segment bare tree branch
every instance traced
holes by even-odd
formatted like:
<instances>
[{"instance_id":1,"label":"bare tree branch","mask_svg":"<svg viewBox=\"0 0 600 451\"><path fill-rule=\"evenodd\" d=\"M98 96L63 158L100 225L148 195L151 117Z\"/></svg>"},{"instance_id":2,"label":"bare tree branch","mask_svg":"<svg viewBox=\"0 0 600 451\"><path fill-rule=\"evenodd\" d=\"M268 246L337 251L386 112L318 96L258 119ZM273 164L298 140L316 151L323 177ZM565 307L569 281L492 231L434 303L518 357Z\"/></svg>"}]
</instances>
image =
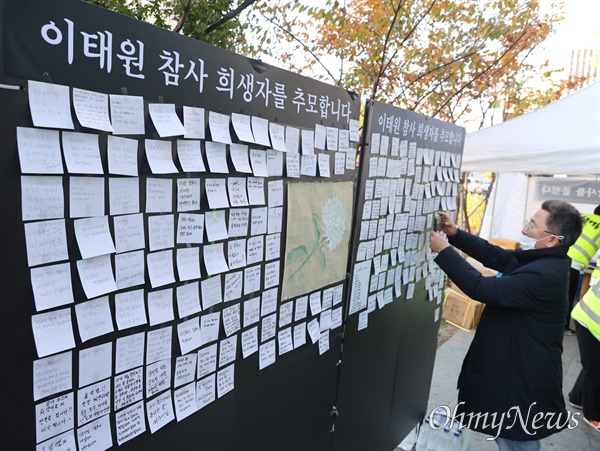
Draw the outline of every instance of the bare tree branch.
<instances>
[{"instance_id":1,"label":"bare tree branch","mask_svg":"<svg viewBox=\"0 0 600 451\"><path fill-rule=\"evenodd\" d=\"M258 0L244 0L238 7L231 11L226 14L218 20L210 25L204 30L203 34L206 35L213 31L230 20L238 15L244 10L256 2Z\"/></svg>"}]
</instances>

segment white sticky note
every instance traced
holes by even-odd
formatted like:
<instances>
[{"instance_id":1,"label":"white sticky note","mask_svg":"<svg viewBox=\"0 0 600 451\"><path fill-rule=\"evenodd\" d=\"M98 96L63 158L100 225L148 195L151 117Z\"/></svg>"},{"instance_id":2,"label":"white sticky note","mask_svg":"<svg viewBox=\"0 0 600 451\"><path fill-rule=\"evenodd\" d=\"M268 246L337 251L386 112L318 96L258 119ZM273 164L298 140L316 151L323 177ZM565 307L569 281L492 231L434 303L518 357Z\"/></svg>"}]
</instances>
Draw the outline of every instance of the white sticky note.
<instances>
[{"instance_id":1,"label":"white sticky note","mask_svg":"<svg viewBox=\"0 0 600 451\"><path fill-rule=\"evenodd\" d=\"M329 331L325 331L320 334L319 339L319 354L321 355L324 353L329 350Z\"/></svg>"},{"instance_id":2,"label":"white sticky note","mask_svg":"<svg viewBox=\"0 0 600 451\"><path fill-rule=\"evenodd\" d=\"M317 318L315 318L309 322L307 326L308 331L310 337L313 344L316 343L320 336L320 328L319 323Z\"/></svg>"},{"instance_id":3,"label":"white sticky note","mask_svg":"<svg viewBox=\"0 0 600 451\"><path fill-rule=\"evenodd\" d=\"M205 139L205 112L203 108L184 106L183 111L185 133L184 136L187 139Z\"/></svg>"},{"instance_id":4,"label":"white sticky note","mask_svg":"<svg viewBox=\"0 0 600 451\"><path fill-rule=\"evenodd\" d=\"M250 205L265 205L264 180L263 178L248 177L247 182L247 186L249 202Z\"/></svg>"},{"instance_id":5,"label":"white sticky note","mask_svg":"<svg viewBox=\"0 0 600 451\"><path fill-rule=\"evenodd\" d=\"M61 264L40 267L31 269L31 283L34 295L35 304L38 312L62 305L69 304L74 302L71 280L70 262Z\"/></svg>"},{"instance_id":6,"label":"white sticky note","mask_svg":"<svg viewBox=\"0 0 600 451\"><path fill-rule=\"evenodd\" d=\"M314 139L314 146L316 149L325 150L326 139L327 133L327 127L324 126L319 124L315 124Z\"/></svg>"},{"instance_id":7,"label":"white sticky note","mask_svg":"<svg viewBox=\"0 0 600 451\"><path fill-rule=\"evenodd\" d=\"M221 143L230 144L232 143L230 131L229 129L230 117L229 115L222 114L211 111L209 113L209 127L212 141L215 141Z\"/></svg>"},{"instance_id":8,"label":"white sticky note","mask_svg":"<svg viewBox=\"0 0 600 451\"><path fill-rule=\"evenodd\" d=\"M215 371L217 366L217 343L214 344L199 350L197 353L197 378L202 378ZM217 318L218 321L218 315Z\"/></svg>"},{"instance_id":9,"label":"white sticky note","mask_svg":"<svg viewBox=\"0 0 600 451\"><path fill-rule=\"evenodd\" d=\"M220 320L220 312L208 314L201 317L201 327L202 343L204 344L209 343L218 339L219 328Z\"/></svg>"},{"instance_id":10,"label":"white sticky note","mask_svg":"<svg viewBox=\"0 0 600 451\"><path fill-rule=\"evenodd\" d=\"M116 341L115 364L115 374L117 374L143 365L144 361L145 333L141 332L139 333L119 338Z\"/></svg>"},{"instance_id":11,"label":"white sticky note","mask_svg":"<svg viewBox=\"0 0 600 451\"><path fill-rule=\"evenodd\" d=\"M108 301L108 295L91 301L79 303L75 305L75 309L79 334L82 342L114 331L111 312Z\"/></svg>"},{"instance_id":12,"label":"white sticky note","mask_svg":"<svg viewBox=\"0 0 600 451\"><path fill-rule=\"evenodd\" d=\"M321 177L330 177L330 156L327 154L318 154L318 159L319 173Z\"/></svg>"},{"instance_id":13,"label":"white sticky note","mask_svg":"<svg viewBox=\"0 0 600 451\"><path fill-rule=\"evenodd\" d=\"M200 214L180 214L178 219L177 234L177 243L203 243L204 219L204 215Z\"/></svg>"},{"instance_id":14,"label":"white sticky note","mask_svg":"<svg viewBox=\"0 0 600 451\"><path fill-rule=\"evenodd\" d=\"M218 399L230 392L234 389L234 374L235 364L232 364L217 373L217 389Z\"/></svg>"},{"instance_id":15,"label":"white sticky note","mask_svg":"<svg viewBox=\"0 0 600 451\"><path fill-rule=\"evenodd\" d=\"M284 354L293 350L294 346L291 327L278 331L278 335L279 353L280 356Z\"/></svg>"},{"instance_id":16,"label":"white sticky note","mask_svg":"<svg viewBox=\"0 0 600 451\"><path fill-rule=\"evenodd\" d=\"M191 248L178 248L176 253L177 263L177 268L179 279L179 281L185 281L197 279L201 278L200 263L200 251L198 247L193 247Z\"/></svg>"},{"instance_id":17,"label":"white sticky note","mask_svg":"<svg viewBox=\"0 0 600 451\"><path fill-rule=\"evenodd\" d=\"M242 346L242 354L244 359L258 351L258 327L254 327L243 332L241 336Z\"/></svg>"},{"instance_id":18,"label":"white sticky note","mask_svg":"<svg viewBox=\"0 0 600 451\"><path fill-rule=\"evenodd\" d=\"M33 128L17 127L17 143L20 165L22 173L45 174L63 174L63 169L59 136L59 131L37 129Z\"/></svg>"},{"instance_id":19,"label":"white sticky note","mask_svg":"<svg viewBox=\"0 0 600 451\"><path fill-rule=\"evenodd\" d=\"M261 282L261 265L257 265L252 267L244 269L244 295L259 291Z\"/></svg>"},{"instance_id":20,"label":"white sticky note","mask_svg":"<svg viewBox=\"0 0 600 451\"><path fill-rule=\"evenodd\" d=\"M251 122L253 134L256 143L263 146L270 147L271 145L269 137L269 121L266 119L254 116L253 115Z\"/></svg>"},{"instance_id":21,"label":"white sticky note","mask_svg":"<svg viewBox=\"0 0 600 451\"><path fill-rule=\"evenodd\" d=\"M300 171L301 175L316 177L317 159L317 155L311 154L303 154L301 160L301 169Z\"/></svg>"},{"instance_id":22,"label":"white sticky note","mask_svg":"<svg viewBox=\"0 0 600 451\"><path fill-rule=\"evenodd\" d=\"M104 173L100 157L98 135L70 132L62 132L62 143L65 162L69 173L88 174L102 174Z\"/></svg>"},{"instance_id":23,"label":"white sticky note","mask_svg":"<svg viewBox=\"0 0 600 451\"><path fill-rule=\"evenodd\" d=\"M306 343L306 323L304 322L302 323L294 326L293 333L294 349L298 348Z\"/></svg>"},{"instance_id":24,"label":"white sticky note","mask_svg":"<svg viewBox=\"0 0 600 451\"><path fill-rule=\"evenodd\" d=\"M268 182L268 207L277 207L283 205L283 181L281 180L274 181Z\"/></svg>"},{"instance_id":25,"label":"white sticky note","mask_svg":"<svg viewBox=\"0 0 600 451\"><path fill-rule=\"evenodd\" d=\"M279 285L280 263L279 261L274 261L265 265L264 278L264 283L263 287L265 290L272 287Z\"/></svg>"},{"instance_id":26,"label":"white sticky note","mask_svg":"<svg viewBox=\"0 0 600 451\"><path fill-rule=\"evenodd\" d=\"M29 267L41 264L64 260L68 259L66 235L65 220L56 220L28 223L24 224L28 263Z\"/></svg>"},{"instance_id":27,"label":"white sticky note","mask_svg":"<svg viewBox=\"0 0 600 451\"><path fill-rule=\"evenodd\" d=\"M250 149L249 154L253 175L257 177L268 177L269 175L267 164L267 151L260 150L256 149Z\"/></svg>"},{"instance_id":28,"label":"white sticky note","mask_svg":"<svg viewBox=\"0 0 600 451\"><path fill-rule=\"evenodd\" d=\"M350 139L352 142L358 142L360 138L359 133L359 121L354 119L350 119L349 121L349 125Z\"/></svg>"},{"instance_id":29,"label":"white sticky note","mask_svg":"<svg viewBox=\"0 0 600 451\"><path fill-rule=\"evenodd\" d=\"M264 207L262 208L253 208L251 214L251 235L256 235L265 234L267 231L268 207Z\"/></svg>"},{"instance_id":30,"label":"white sticky note","mask_svg":"<svg viewBox=\"0 0 600 451\"><path fill-rule=\"evenodd\" d=\"M201 282L202 300L202 305L204 310L208 309L213 306L223 301L222 294L221 275L212 277Z\"/></svg>"},{"instance_id":31,"label":"white sticky note","mask_svg":"<svg viewBox=\"0 0 600 451\"><path fill-rule=\"evenodd\" d=\"M58 310L50 312L32 315L31 321L33 333L37 351L39 357L43 357L75 347L70 308Z\"/></svg>"},{"instance_id":32,"label":"white sticky note","mask_svg":"<svg viewBox=\"0 0 600 451\"><path fill-rule=\"evenodd\" d=\"M105 415L77 429L77 438L80 450L105 450L111 448L113 445L109 415Z\"/></svg>"},{"instance_id":33,"label":"white sticky note","mask_svg":"<svg viewBox=\"0 0 600 451\"><path fill-rule=\"evenodd\" d=\"M350 147L349 130L338 129L338 150L343 152L347 152L348 151Z\"/></svg>"},{"instance_id":34,"label":"white sticky note","mask_svg":"<svg viewBox=\"0 0 600 451\"><path fill-rule=\"evenodd\" d=\"M240 321L240 304L238 303L224 309L223 310L223 324L226 335L229 337L236 332L240 330L241 326ZM234 356L235 358L235 351Z\"/></svg>"},{"instance_id":35,"label":"white sticky note","mask_svg":"<svg viewBox=\"0 0 600 451\"><path fill-rule=\"evenodd\" d=\"M174 227L174 215L170 214L165 215L148 216L148 227L149 247L150 251L165 249L174 247L174 236L175 232Z\"/></svg>"},{"instance_id":36,"label":"white sticky note","mask_svg":"<svg viewBox=\"0 0 600 451\"><path fill-rule=\"evenodd\" d=\"M216 374L212 374L200 380L196 384L196 403L199 410L211 403L215 401L216 397Z\"/></svg>"},{"instance_id":37,"label":"white sticky note","mask_svg":"<svg viewBox=\"0 0 600 451\"><path fill-rule=\"evenodd\" d=\"M177 212L195 211L200 209L200 178L186 178L184 179L177 179Z\"/></svg>"},{"instance_id":38,"label":"white sticky note","mask_svg":"<svg viewBox=\"0 0 600 451\"><path fill-rule=\"evenodd\" d=\"M285 126L271 122L269 125L269 131L272 147L273 149L278 150L284 152L286 151L285 138Z\"/></svg>"},{"instance_id":39,"label":"white sticky note","mask_svg":"<svg viewBox=\"0 0 600 451\"><path fill-rule=\"evenodd\" d=\"M74 129L71 113L71 109L69 87L65 86L28 80L28 97L30 110L33 122L36 127L42 127L68 129Z\"/></svg>"},{"instance_id":40,"label":"white sticky note","mask_svg":"<svg viewBox=\"0 0 600 451\"><path fill-rule=\"evenodd\" d=\"M228 233L229 237L240 237L247 236L248 232L248 228L250 220L250 213L248 208L238 208L229 210L229 220Z\"/></svg>"},{"instance_id":41,"label":"white sticky note","mask_svg":"<svg viewBox=\"0 0 600 451\"><path fill-rule=\"evenodd\" d=\"M230 144L230 156L233 164L235 168L236 172L247 173L252 173L248 157L248 146L240 144Z\"/></svg>"},{"instance_id":42,"label":"white sticky note","mask_svg":"<svg viewBox=\"0 0 600 451\"><path fill-rule=\"evenodd\" d=\"M182 356L202 346L202 338L200 332L200 322L198 316L177 325L177 331Z\"/></svg>"},{"instance_id":43,"label":"white sticky note","mask_svg":"<svg viewBox=\"0 0 600 451\"><path fill-rule=\"evenodd\" d=\"M277 311L278 293L277 288L273 288L262 292L261 300L261 316L268 315Z\"/></svg>"},{"instance_id":44,"label":"white sticky note","mask_svg":"<svg viewBox=\"0 0 600 451\"><path fill-rule=\"evenodd\" d=\"M226 365L234 361L236 356L237 350L237 334L230 337L219 341L219 367Z\"/></svg>"},{"instance_id":45,"label":"white sticky note","mask_svg":"<svg viewBox=\"0 0 600 451\"><path fill-rule=\"evenodd\" d=\"M246 301L244 301L243 324L244 328L256 323L260 320L261 306L261 297L259 296Z\"/></svg>"},{"instance_id":46,"label":"white sticky note","mask_svg":"<svg viewBox=\"0 0 600 451\"><path fill-rule=\"evenodd\" d=\"M231 118L232 124L235 132L239 140L245 142L254 143L255 141L254 136L252 132L251 121L251 116L236 113L232 113Z\"/></svg>"},{"instance_id":47,"label":"white sticky note","mask_svg":"<svg viewBox=\"0 0 600 451\"><path fill-rule=\"evenodd\" d=\"M295 312L294 321L298 321L303 319L306 318L307 313L308 301L308 296L302 296L296 300L296 305Z\"/></svg>"},{"instance_id":48,"label":"white sticky note","mask_svg":"<svg viewBox=\"0 0 600 451\"><path fill-rule=\"evenodd\" d=\"M144 412L144 405L143 401L139 401L139 402L115 414L117 442L119 446L128 441L142 434L146 431L146 424Z\"/></svg>"},{"instance_id":49,"label":"white sticky note","mask_svg":"<svg viewBox=\"0 0 600 451\"><path fill-rule=\"evenodd\" d=\"M205 181L205 189L210 209L225 208L229 208L229 203L228 198L226 190L226 179L218 179L207 178Z\"/></svg>"},{"instance_id":50,"label":"white sticky note","mask_svg":"<svg viewBox=\"0 0 600 451\"><path fill-rule=\"evenodd\" d=\"M226 156L226 144L218 142L207 141L205 144L207 161L210 169L210 172L215 173L229 173Z\"/></svg>"},{"instance_id":51,"label":"white sticky note","mask_svg":"<svg viewBox=\"0 0 600 451\"><path fill-rule=\"evenodd\" d=\"M343 175L345 170L346 153L337 153L335 154L334 163L334 174L337 175Z\"/></svg>"},{"instance_id":52,"label":"white sticky note","mask_svg":"<svg viewBox=\"0 0 600 451\"><path fill-rule=\"evenodd\" d=\"M203 248L203 260L208 274L212 276L213 275L222 273L228 271L229 269L224 256L224 243L218 243L213 245L205 245Z\"/></svg>"},{"instance_id":53,"label":"white sticky note","mask_svg":"<svg viewBox=\"0 0 600 451\"><path fill-rule=\"evenodd\" d=\"M69 177L69 184L70 218L76 218L98 216L105 216L105 199L104 195L105 179L100 177Z\"/></svg>"},{"instance_id":54,"label":"white sticky note","mask_svg":"<svg viewBox=\"0 0 600 451\"><path fill-rule=\"evenodd\" d=\"M146 365L162 360L171 359L172 349L172 326L168 326L159 329L148 331L147 334Z\"/></svg>"},{"instance_id":55,"label":"white sticky note","mask_svg":"<svg viewBox=\"0 0 600 451\"><path fill-rule=\"evenodd\" d=\"M286 156L286 171L287 177L292 178L300 178L300 154L296 153L295 154L287 153Z\"/></svg>"},{"instance_id":56,"label":"white sticky note","mask_svg":"<svg viewBox=\"0 0 600 451\"><path fill-rule=\"evenodd\" d=\"M76 238L82 258L85 259L116 252L109 228L107 215L99 217L79 219L74 221L74 227Z\"/></svg>"},{"instance_id":57,"label":"white sticky note","mask_svg":"<svg viewBox=\"0 0 600 451\"><path fill-rule=\"evenodd\" d=\"M177 152L178 158L184 172L205 172L206 170L202 156L201 147L201 142L197 140L177 140Z\"/></svg>"},{"instance_id":58,"label":"white sticky note","mask_svg":"<svg viewBox=\"0 0 600 451\"><path fill-rule=\"evenodd\" d=\"M113 218L115 237L115 244L116 252L119 253L142 249L145 247L145 239L143 217L143 213L130 215L121 216Z\"/></svg>"},{"instance_id":59,"label":"white sticky note","mask_svg":"<svg viewBox=\"0 0 600 451\"><path fill-rule=\"evenodd\" d=\"M230 206L235 207L248 206L249 204L246 190L247 180L245 177L231 177L227 179Z\"/></svg>"},{"instance_id":60,"label":"white sticky note","mask_svg":"<svg viewBox=\"0 0 600 451\"><path fill-rule=\"evenodd\" d=\"M233 240L228 242L228 260L227 258L229 269L231 270L239 268L242 268L246 266L246 242L245 238L240 240Z\"/></svg>"},{"instance_id":61,"label":"white sticky note","mask_svg":"<svg viewBox=\"0 0 600 451\"><path fill-rule=\"evenodd\" d=\"M111 177L109 180L109 199L110 215L114 216L118 215L140 213L139 198L139 180L137 177L133 178L119 178Z\"/></svg>"},{"instance_id":62,"label":"white sticky note","mask_svg":"<svg viewBox=\"0 0 600 451\"><path fill-rule=\"evenodd\" d=\"M276 359L276 346L274 338L273 340L269 341L265 343L260 346L259 355L259 370L262 370L267 367L275 363Z\"/></svg>"},{"instance_id":63,"label":"white sticky note","mask_svg":"<svg viewBox=\"0 0 600 451\"><path fill-rule=\"evenodd\" d=\"M151 433L154 433L175 419L175 418L171 396L171 391L167 391L146 403L147 418Z\"/></svg>"},{"instance_id":64,"label":"white sticky note","mask_svg":"<svg viewBox=\"0 0 600 451\"><path fill-rule=\"evenodd\" d=\"M65 217L64 204L64 194L61 176L21 176L21 195L22 217L23 221L50 219L59 219Z\"/></svg>"},{"instance_id":65,"label":"white sticky note","mask_svg":"<svg viewBox=\"0 0 600 451\"><path fill-rule=\"evenodd\" d=\"M64 353L33 361L33 393L34 401L41 399L56 393L67 391L72 389L72 352L70 351Z\"/></svg>"},{"instance_id":66,"label":"white sticky note","mask_svg":"<svg viewBox=\"0 0 600 451\"><path fill-rule=\"evenodd\" d=\"M277 207L273 208L268 208L268 225L267 229L269 234L277 233L282 231L282 227L283 209L282 207Z\"/></svg>"},{"instance_id":67,"label":"white sticky note","mask_svg":"<svg viewBox=\"0 0 600 451\"><path fill-rule=\"evenodd\" d=\"M144 289L137 290L115 294L115 319L119 330L123 330L145 324L147 323L144 295Z\"/></svg>"},{"instance_id":68,"label":"white sticky note","mask_svg":"<svg viewBox=\"0 0 600 451\"><path fill-rule=\"evenodd\" d=\"M196 282L185 284L177 287L176 291L178 314L180 319L192 315L201 311L199 289L199 283Z\"/></svg>"},{"instance_id":69,"label":"white sticky note","mask_svg":"<svg viewBox=\"0 0 600 451\"><path fill-rule=\"evenodd\" d=\"M301 136L302 138L302 155L314 155L314 131L308 130L302 130Z\"/></svg>"},{"instance_id":70,"label":"white sticky note","mask_svg":"<svg viewBox=\"0 0 600 451\"><path fill-rule=\"evenodd\" d=\"M332 151L337 151L338 149L338 129L334 127L326 127L326 144L327 150Z\"/></svg>"},{"instance_id":71,"label":"white sticky note","mask_svg":"<svg viewBox=\"0 0 600 451\"><path fill-rule=\"evenodd\" d=\"M205 216L205 228L209 242L222 240L228 238L228 234L225 219L225 210L214 210L206 213Z\"/></svg>"},{"instance_id":72,"label":"white sticky note","mask_svg":"<svg viewBox=\"0 0 600 451\"><path fill-rule=\"evenodd\" d=\"M180 386L191 382L195 380L196 369L197 363L197 354L179 356L176 360L175 372L174 376L173 385L176 388Z\"/></svg>"},{"instance_id":73,"label":"white sticky note","mask_svg":"<svg viewBox=\"0 0 600 451\"><path fill-rule=\"evenodd\" d=\"M110 94L110 105L111 121L115 135L142 135L145 133L144 120L144 101L142 96L130 96Z\"/></svg>"},{"instance_id":74,"label":"white sticky note","mask_svg":"<svg viewBox=\"0 0 600 451\"><path fill-rule=\"evenodd\" d=\"M165 141L149 139L145 139L145 153L150 167L153 174L165 174L178 173L178 171L174 164L172 154L172 145L171 141Z\"/></svg>"},{"instance_id":75,"label":"white sticky note","mask_svg":"<svg viewBox=\"0 0 600 451\"><path fill-rule=\"evenodd\" d=\"M239 299L241 297L243 280L242 277L242 271L237 271L226 274L225 279L224 302L229 302L233 300Z\"/></svg>"},{"instance_id":76,"label":"white sticky note","mask_svg":"<svg viewBox=\"0 0 600 451\"><path fill-rule=\"evenodd\" d=\"M316 315L320 313L322 308L321 305L321 291L310 294L309 299L310 308L311 312L311 315Z\"/></svg>"},{"instance_id":77,"label":"white sticky note","mask_svg":"<svg viewBox=\"0 0 600 451\"><path fill-rule=\"evenodd\" d=\"M173 184L172 179L146 178L146 213L172 213Z\"/></svg>"},{"instance_id":78,"label":"white sticky note","mask_svg":"<svg viewBox=\"0 0 600 451\"><path fill-rule=\"evenodd\" d=\"M109 132L113 132L113 128L110 122L108 106L108 94L95 92L77 88L73 88L73 103L76 115L79 122L83 127Z\"/></svg>"},{"instance_id":79,"label":"white sticky note","mask_svg":"<svg viewBox=\"0 0 600 451\"><path fill-rule=\"evenodd\" d=\"M267 149L267 171L269 177L279 177L283 175L283 160L284 152L272 149Z\"/></svg>"},{"instance_id":80,"label":"white sticky note","mask_svg":"<svg viewBox=\"0 0 600 451\"><path fill-rule=\"evenodd\" d=\"M76 444L75 439L74 432L72 429L41 443L36 446L36 451L70 451L76 449Z\"/></svg>"},{"instance_id":81,"label":"white sticky note","mask_svg":"<svg viewBox=\"0 0 600 451\"><path fill-rule=\"evenodd\" d=\"M166 137L184 135L186 131L184 127L176 113L174 104L168 104L150 103L148 106L148 110L153 123L160 137Z\"/></svg>"},{"instance_id":82,"label":"white sticky note","mask_svg":"<svg viewBox=\"0 0 600 451\"><path fill-rule=\"evenodd\" d=\"M175 282L173 263L173 250L166 250L164 251L151 253L147 255L147 266L152 288L155 288Z\"/></svg>"},{"instance_id":83,"label":"white sticky note","mask_svg":"<svg viewBox=\"0 0 600 451\"><path fill-rule=\"evenodd\" d=\"M166 289L157 291L149 292L147 302L148 306L149 320L151 326L152 326L174 320L173 301L173 288Z\"/></svg>"},{"instance_id":84,"label":"white sticky note","mask_svg":"<svg viewBox=\"0 0 600 451\"><path fill-rule=\"evenodd\" d=\"M300 130L297 128L289 126L285 126L285 151L289 153L298 153L299 149L300 139Z\"/></svg>"},{"instance_id":85,"label":"white sticky note","mask_svg":"<svg viewBox=\"0 0 600 451\"><path fill-rule=\"evenodd\" d=\"M263 261L264 249L264 237L261 235L253 237L247 239L247 265Z\"/></svg>"},{"instance_id":86,"label":"white sticky note","mask_svg":"<svg viewBox=\"0 0 600 451\"><path fill-rule=\"evenodd\" d=\"M86 295L88 299L94 298L117 290L116 283L113 274L110 255L104 255L96 257L90 258L77 261L77 266L81 282Z\"/></svg>"}]
</instances>

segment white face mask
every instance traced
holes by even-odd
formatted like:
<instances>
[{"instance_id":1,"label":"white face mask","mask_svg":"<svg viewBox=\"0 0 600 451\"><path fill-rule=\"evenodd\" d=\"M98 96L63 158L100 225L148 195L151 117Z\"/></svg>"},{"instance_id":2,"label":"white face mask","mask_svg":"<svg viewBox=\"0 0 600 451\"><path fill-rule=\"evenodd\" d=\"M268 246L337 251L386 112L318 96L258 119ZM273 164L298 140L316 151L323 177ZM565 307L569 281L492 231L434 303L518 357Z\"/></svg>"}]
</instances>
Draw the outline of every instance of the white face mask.
<instances>
[{"instance_id":1,"label":"white face mask","mask_svg":"<svg viewBox=\"0 0 600 451\"><path fill-rule=\"evenodd\" d=\"M547 239L552 237L552 235L537 240L526 235L522 233L521 237L520 238L520 248L523 250L529 250L534 249L537 242L541 240Z\"/></svg>"}]
</instances>

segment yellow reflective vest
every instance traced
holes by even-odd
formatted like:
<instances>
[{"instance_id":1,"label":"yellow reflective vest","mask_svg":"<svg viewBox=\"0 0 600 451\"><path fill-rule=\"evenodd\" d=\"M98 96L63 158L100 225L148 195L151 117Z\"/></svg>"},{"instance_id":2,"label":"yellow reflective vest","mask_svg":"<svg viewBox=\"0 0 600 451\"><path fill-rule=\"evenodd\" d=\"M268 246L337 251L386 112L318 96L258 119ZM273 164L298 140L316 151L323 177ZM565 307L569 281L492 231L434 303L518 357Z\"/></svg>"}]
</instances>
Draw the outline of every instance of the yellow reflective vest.
<instances>
[{"instance_id":1,"label":"yellow reflective vest","mask_svg":"<svg viewBox=\"0 0 600 451\"><path fill-rule=\"evenodd\" d=\"M568 255L581 269L585 268L590 262L600 247L600 215L590 214L583 214L582 218L584 222L582 233L575 243L569 248ZM592 273L591 277L596 279L600 278L600 271L598 268Z\"/></svg>"},{"instance_id":2,"label":"yellow reflective vest","mask_svg":"<svg viewBox=\"0 0 600 451\"><path fill-rule=\"evenodd\" d=\"M581 300L576 304L571 313L571 317L578 322L588 328L595 338L600 341L600 283L597 283L589 289Z\"/></svg>"}]
</instances>

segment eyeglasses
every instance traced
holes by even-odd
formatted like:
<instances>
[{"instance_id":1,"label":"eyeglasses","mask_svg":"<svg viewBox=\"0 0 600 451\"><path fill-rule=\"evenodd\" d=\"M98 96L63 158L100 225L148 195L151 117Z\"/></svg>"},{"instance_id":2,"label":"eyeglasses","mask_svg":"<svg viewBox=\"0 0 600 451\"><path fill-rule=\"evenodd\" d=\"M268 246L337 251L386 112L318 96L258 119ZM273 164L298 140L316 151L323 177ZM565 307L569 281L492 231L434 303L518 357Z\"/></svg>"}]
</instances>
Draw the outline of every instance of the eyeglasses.
<instances>
[{"instance_id":1,"label":"eyeglasses","mask_svg":"<svg viewBox=\"0 0 600 451\"><path fill-rule=\"evenodd\" d=\"M529 220L525 222L523 227L523 231L527 232L529 230L538 230L548 234L556 237L560 240L564 240L564 236L558 235L554 233L533 226L532 224L532 220L530 218Z\"/></svg>"}]
</instances>

